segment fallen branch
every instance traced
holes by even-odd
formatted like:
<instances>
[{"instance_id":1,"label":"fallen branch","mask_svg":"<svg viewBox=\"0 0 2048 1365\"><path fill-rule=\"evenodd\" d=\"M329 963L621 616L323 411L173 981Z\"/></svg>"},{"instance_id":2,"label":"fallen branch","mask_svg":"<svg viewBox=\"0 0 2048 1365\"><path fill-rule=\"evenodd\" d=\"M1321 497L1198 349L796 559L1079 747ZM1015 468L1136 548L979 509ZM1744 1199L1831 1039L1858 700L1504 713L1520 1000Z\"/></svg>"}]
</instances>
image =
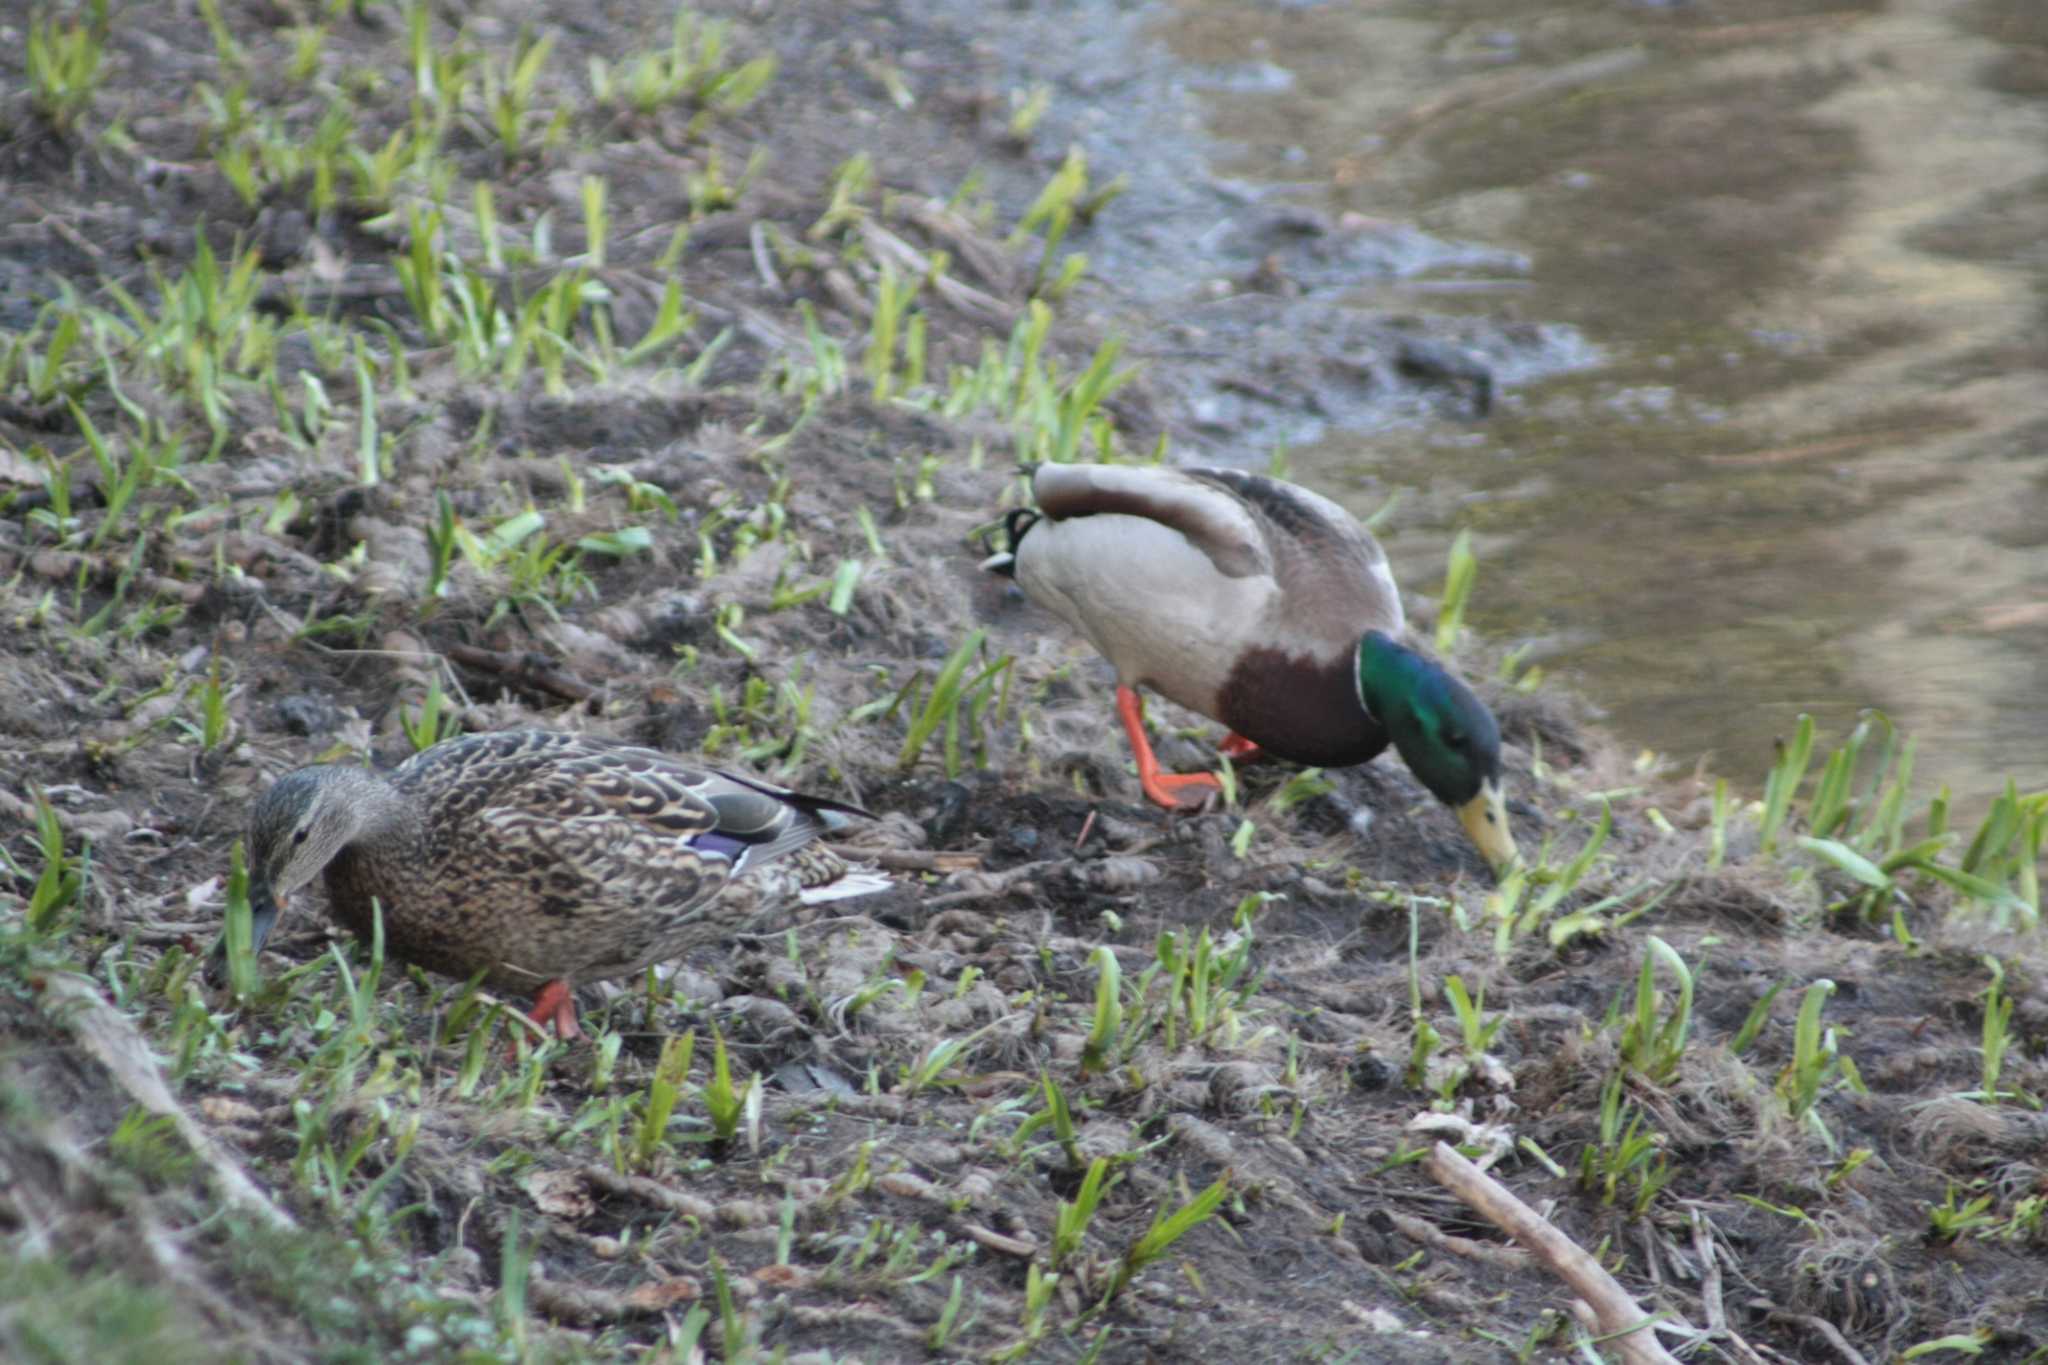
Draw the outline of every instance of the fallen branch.
<instances>
[{"instance_id":1,"label":"fallen branch","mask_svg":"<svg viewBox=\"0 0 2048 1365\"><path fill-rule=\"evenodd\" d=\"M1014 891L1030 891L1035 889L1030 883L1005 883L999 887L981 887L947 893L933 897L923 903L922 908L927 914L975 902L999 897Z\"/></svg>"},{"instance_id":2,"label":"fallen branch","mask_svg":"<svg viewBox=\"0 0 2048 1365\"><path fill-rule=\"evenodd\" d=\"M87 837L97 843L107 843L127 836L136 829L134 818L119 808L94 812L75 811L61 804L52 803L51 807L65 832ZM24 826L32 826L37 816L36 805L0 788L0 812L22 822Z\"/></svg>"},{"instance_id":3,"label":"fallen branch","mask_svg":"<svg viewBox=\"0 0 2048 1365\"><path fill-rule=\"evenodd\" d=\"M580 1282L550 1280L536 1273L528 1280L527 1295L534 1308L557 1321L585 1324L618 1321L662 1313L679 1303L693 1302L701 1296L701 1286L693 1277L683 1277L649 1280L622 1294Z\"/></svg>"},{"instance_id":4,"label":"fallen branch","mask_svg":"<svg viewBox=\"0 0 2048 1365\"><path fill-rule=\"evenodd\" d=\"M122 1244L138 1252L160 1278L179 1295L221 1323L235 1322L241 1317L186 1250L191 1228L170 1226L157 1214L154 1202L131 1181L108 1181L106 1164L98 1158L99 1143L87 1144L66 1118L29 1105L30 1112L14 1113L0 1142L10 1172L5 1204L13 1262L70 1254L85 1239L104 1237L107 1226L118 1226ZM34 1083L23 1069L10 1065L0 1080L12 1093L25 1094ZM0 1319L0 1343L18 1340L8 1321ZM11 1305L7 1317L18 1317L21 1309Z\"/></svg>"},{"instance_id":5,"label":"fallen branch","mask_svg":"<svg viewBox=\"0 0 2048 1365\"><path fill-rule=\"evenodd\" d=\"M1755 1365L1765 1365L1762 1356L1728 1325L1723 1300L1723 1283L1711 1225L1699 1208L1689 1211L1695 1251L1701 1261L1701 1296L1709 1337L1722 1339L1744 1360Z\"/></svg>"},{"instance_id":6,"label":"fallen branch","mask_svg":"<svg viewBox=\"0 0 2048 1365\"><path fill-rule=\"evenodd\" d=\"M849 861L870 861L885 870L942 873L978 870L981 865L981 855L972 852L931 851L903 849L877 849L838 844L827 845L833 854Z\"/></svg>"},{"instance_id":7,"label":"fallen branch","mask_svg":"<svg viewBox=\"0 0 2048 1365\"><path fill-rule=\"evenodd\" d=\"M993 325L1006 325L1014 321L1018 310L1000 299L934 271L931 258L871 219L863 219L858 226L865 245L876 259L888 262L907 277L926 279L945 300L971 319Z\"/></svg>"},{"instance_id":8,"label":"fallen branch","mask_svg":"<svg viewBox=\"0 0 2048 1365\"><path fill-rule=\"evenodd\" d=\"M922 908L929 914L947 907L1010 894L1024 888L1028 880L1059 864L1060 860L1036 860L995 872L971 871L960 876L954 885L958 888L926 900Z\"/></svg>"},{"instance_id":9,"label":"fallen branch","mask_svg":"<svg viewBox=\"0 0 2048 1365\"><path fill-rule=\"evenodd\" d=\"M72 580L83 570L97 589L111 589L128 571L127 561L110 556L95 556L80 552L43 548L27 558L27 567L39 576L54 580ZM172 578L155 572L143 571L135 574L133 583L142 593L170 598L189 606L197 605L206 596L206 585Z\"/></svg>"},{"instance_id":10,"label":"fallen branch","mask_svg":"<svg viewBox=\"0 0 2048 1365\"><path fill-rule=\"evenodd\" d=\"M1007 1236L977 1224L961 1224L961 1230L972 1240L987 1249L1027 1261L1038 1255L1041 1247L1034 1241Z\"/></svg>"},{"instance_id":11,"label":"fallen branch","mask_svg":"<svg viewBox=\"0 0 2048 1365\"><path fill-rule=\"evenodd\" d=\"M1013 294L1022 287L1023 273L1016 257L982 235L966 217L946 207L942 200L933 199L899 206L902 216L951 250L955 257L1000 295Z\"/></svg>"},{"instance_id":12,"label":"fallen branch","mask_svg":"<svg viewBox=\"0 0 2048 1365\"><path fill-rule=\"evenodd\" d=\"M622 1174L603 1164L590 1163L579 1168L579 1172L590 1186L603 1193L635 1199L659 1209L710 1223L715 1219L717 1210L711 1202L669 1187L648 1177Z\"/></svg>"},{"instance_id":13,"label":"fallen branch","mask_svg":"<svg viewBox=\"0 0 2048 1365\"><path fill-rule=\"evenodd\" d=\"M1595 1320L1595 1330L1631 1365L1676 1365L1676 1361L1651 1334L1652 1320L1599 1262L1510 1191L1441 1140L1433 1148L1427 1164L1431 1175L1468 1205L1527 1248L1578 1295Z\"/></svg>"},{"instance_id":14,"label":"fallen branch","mask_svg":"<svg viewBox=\"0 0 2048 1365\"><path fill-rule=\"evenodd\" d=\"M169 1119L174 1130L204 1166L221 1201L280 1229L293 1229L297 1225L249 1177L236 1160L178 1102L168 1088L147 1045L127 1017L108 1003L88 979L69 972L52 972L43 977L45 1013L71 1031L86 1052L98 1060L133 1101L153 1115Z\"/></svg>"},{"instance_id":15,"label":"fallen branch","mask_svg":"<svg viewBox=\"0 0 2048 1365\"><path fill-rule=\"evenodd\" d=\"M585 702L598 695L599 689L561 668L545 654L534 651L520 653L497 651L457 642L446 649L447 657L459 664L494 674L515 685L573 702Z\"/></svg>"},{"instance_id":16,"label":"fallen branch","mask_svg":"<svg viewBox=\"0 0 2048 1365\"><path fill-rule=\"evenodd\" d=\"M1422 1218L1390 1209L1385 1211L1390 1221L1405 1236L1423 1246L1507 1271L1523 1271L1532 1268L1532 1259L1528 1253L1520 1249L1457 1236L1446 1232Z\"/></svg>"},{"instance_id":17,"label":"fallen branch","mask_svg":"<svg viewBox=\"0 0 2048 1365\"><path fill-rule=\"evenodd\" d=\"M1835 1325L1820 1317L1773 1308L1767 1315L1768 1321L1799 1326L1811 1331L1827 1342L1847 1365L1868 1365L1867 1359L1850 1344Z\"/></svg>"}]
</instances>

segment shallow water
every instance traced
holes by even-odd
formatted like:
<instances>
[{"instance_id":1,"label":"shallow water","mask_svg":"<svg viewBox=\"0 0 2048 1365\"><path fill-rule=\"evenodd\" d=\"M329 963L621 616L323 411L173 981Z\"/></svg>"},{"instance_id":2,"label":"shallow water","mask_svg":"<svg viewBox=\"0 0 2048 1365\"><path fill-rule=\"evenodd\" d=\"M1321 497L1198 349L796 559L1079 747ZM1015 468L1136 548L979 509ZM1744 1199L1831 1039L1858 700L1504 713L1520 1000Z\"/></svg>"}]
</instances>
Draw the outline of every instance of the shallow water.
<instances>
[{"instance_id":1,"label":"shallow water","mask_svg":"<svg viewBox=\"0 0 2048 1365\"><path fill-rule=\"evenodd\" d=\"M1880 706L1920 741L1920 775L1979 799L2014 774L2024 786L2048 786L2048 462L2048 327L2048 7L2029 0L1982 4L1593 3L1531 7L1512 0L1366 5L1183 0L1151 15L1144 34L1184 65L1212 147L1211 175L1328 214L1417 225L1457 250L1346 281L1340 301L1361 310L1548 325L1545 361L1509 370L1491 418L1463 421L1449 407L1381 404L1287 431L1293 474L1368 512L1405 493L1384 534L1407 582L1434 587L1450 532L1472 526L1483 564L1471 620L1497 639L1537 641L1532 653L1600 705L1624 740L1752 782L1802 709L1838 736L1862 706Z\"/></svg>"}]
</instances>

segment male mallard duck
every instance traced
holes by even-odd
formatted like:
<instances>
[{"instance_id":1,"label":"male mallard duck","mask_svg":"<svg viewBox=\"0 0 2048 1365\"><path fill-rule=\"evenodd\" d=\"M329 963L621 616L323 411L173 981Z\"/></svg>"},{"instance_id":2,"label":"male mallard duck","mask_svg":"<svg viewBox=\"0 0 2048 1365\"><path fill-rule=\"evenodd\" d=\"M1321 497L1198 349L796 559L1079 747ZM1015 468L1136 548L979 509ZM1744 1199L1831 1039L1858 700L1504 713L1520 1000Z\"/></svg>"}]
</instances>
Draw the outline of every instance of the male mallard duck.
<instances>
[{"instance_id":1,"label":"male mallard duck","mask_svg":"<svg viewBox=\"0 0 2048 1365\"><path fill-rule=\"evenodd\" d=\"M579 983L633 975L709 935L698 920L734 876L803 848L860 808L794 792L751 777L687 765L660 751L575 734L528 729L466 736L432 746L384 775L349 765L316 765L284 774L257 800L250 816L250 896L254 945L260 949L288 895L325 869L332 918L362 938L371 934L373 897L381 907L387 954L458 979L483 971L493 989L535 993L530 1018L566 1039L579 1036L572 991Z\"/></svg>"},{"instance_id":2,"label":"male mallard duck","mask_svg":"<svg viewBox=\"0 0 2048 1365\"><path fill-rule=\"evenodd\" d=\"M1328 767L1363 764L1392 743L1424 786L1457 811L1471 839L1498 871L1517 855L1503 802L1497 721L1466 684L1400 639L1405 615L1384 552L1371 535L1337 504L1298 485L1230 469L1044 463L1032 475L1037 511L1018 510L1007 518L1010 548L984 565L1016 579L1030 597L1078 629L1110 660L1118 675L1117 704L1146 796L1165 807L1197 805L1220 785L1215 774L1161 774L1146 737L1138 687L1145 686L1232 729L1220 747L1235 758L1265 750L1293 762Z\"/></svg>"}]
</instances>

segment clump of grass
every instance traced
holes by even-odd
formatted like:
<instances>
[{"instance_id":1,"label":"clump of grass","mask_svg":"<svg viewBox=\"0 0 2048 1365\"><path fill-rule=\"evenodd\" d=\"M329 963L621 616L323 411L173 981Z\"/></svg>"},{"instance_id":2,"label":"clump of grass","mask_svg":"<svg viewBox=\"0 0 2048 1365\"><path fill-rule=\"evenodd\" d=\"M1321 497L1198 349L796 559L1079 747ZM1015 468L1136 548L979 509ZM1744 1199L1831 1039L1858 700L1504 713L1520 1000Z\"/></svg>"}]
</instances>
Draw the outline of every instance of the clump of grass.
<instances>
[{"instance_id":1,"label":"clump of grass","mask_svg":"<svg viewBox=\"0 0 2048 1365\"><path fill-rule=\"evenodd\" d=\"M1167 1048L1208 1042L1219 1036L1227 1047L1235 1037L1241 1011L1260 984L1261 974L1251 971L1253 936L1248 927L1242 927L1223 942L1215 941L1206 925L1196 934L1173 929L1162 932L1155 947L1165 996L1164 1030Z\"/></svg>"},{"instance_id":2,"label":"clump of grass","mask_svg":"<svg viewBox=\"0 0 2048 1365\"><path fill-rule=\"evenodd\" d=\"M907 312L923 285L921 277L902 281L893 266L884 261L879 269L869 343L863 360L876 402L886 402L900 389L916 389L924 383L925 322L922 314ZM899 339L903 344L909 368L899 381L898 372Z\"/></svg>"},{"instance_id":3,"label":"clump of grass","mask_svg":"<svg viewBox=\"0 0 2048 1365\"><path fill-rule=\"evenodd\" d=\"M1438 652L1447 654L1452 651L1462 633L1464 615L1477 576L1478 560L1471 548L1470 530L1461 530L1454 540L1449 553L1447 576L1435 634L1435 646Z\"/></svg>"},{"instance_id":4,"label":"clump of grass","mask_svg":"<svg viewBox=\"0 0 2048 1365\"><path fill-rule=\"evenodd\" d=\"M1122 1030L1121 970L1114 950L1106 945L1098 945L1090 956L1098 972L1095 1006L1090 1032L1084 1042L1080 1063L1082 1075L1107 1067L1115 1053Z\"/></svg>"},{"instance_id":5,"label":"clump of grass","mask_svg":"<svg viewBox=\"0 0 2048 1365\"><path fill-rule=\"evenodd\" d=\"M1633 1215L1640 1218L1676 1174L1670 1167L1664 1137L1644 1124L1644 1116L1638 1106L1623 1097L1623 1076L1616 1070L1603 1087L1597 1142L1589 1143L1580 1156L1579 1182L1583 1189L1599 1193L1603 1204L1613 1208L1625 1202Z\"/></svg>"},{"instance_id":6,"label":"clump of grass","mask_svg":"<svg viewBox=\"0 0 2048 1365\"><path fill-rule=\"evenodd\" d=\"M556 36L550 32L536 38L522 31L512 51L504 55L502 62L485 64L482 74L484 104L501 150L508 161L517 161L527 154L535 88L553 48Z\"/></svg>"},{"instance_id":7,"label":"clump of grass","mask_svg":"<svg viewBox=\"0 0 2048 1365\"><path fill-rule=\"evenodd\" d=\"M1493 1041L1508 1021L1508 1014L1495 1014L1490 1018L1484 1013L1484 985L1475 997L1458 974L1450 974L1443 982L1444 993L1451 1003L1459 1029L1463 1058L1457 1065L1441 1069L1435 1087L1438 1107L1449 1108L1458 1091L1487 1061ZM1426 1069L1427 1056L1422 1059Z\"/></svg>"},{"instance_id":8,"label":"clump of grass","mask_svg":"<svg viewBox=\"0 0 2048 1365\"><path fill-rule=\"evenodd\" d=\"M1796 793L1805 776L1813 748L1814 726L1811 716L1803 714L1798 719L1793 739L1788 743L1781 738L1777 742L1777 759L1767 776L1762 817L1759 826L1762 851L1766 854L1773 852Z\"/></svg>"},{"instance_id":9,"label":"clump of grass","mask_svg":"<svg viewBox=\"0 0 2048 1365\"><path fill-rule=\"evenodd\" d=\"M1062 259L1057 273L1047 279L1065 235L1076 221L1086 223L1127 188L1127 178L1121 175L1102 187L1092 187L1085 151L1076 144L1012 231L1009 243L1013 250L1019 247L1036 231L1044 237L1044 246L1030 286L1033 294L1057 299L1085 274L1087 259L1078 252Z\"/></svg>"},{"instance_id":10,"label":"clump of grass","mask_svg":"<svg viewBox=\"0 0 2048 1365\"><path fill-rule=\"evenodd\" d=\"M1038 1345L1046 1331L1046 1316L1061 1282L1061 1276L1045 1270L1035 1260L1027 1266L1026 1286L1020 1336L988 1357L997 1365L1003 1365L1027 1357Z\"/></svg>"},{"instance_id":11,"label":"clump of grass","mask_svg":"<svg viewBox=\"0 0 2048 1365\"><path fill-rule=\"evenodd\" d=\"M171 1295L111 1270L81 1271L60 1257L23 1256L0 1279L0 1355L16 1361L148 1360L154 1365L196 1365L219 1358L216 1333L195 1315L186 1315Z\"/></svg>"},{"instance_id":12,"label":"clump of grass","mask_svg":"<svg viewBox=\"0 0 2048 1365\"><path fill-rule=\"evenodd\" d=\"M1600 817L1577 852L1561 866L1552 860L1555 835L1549 833L1533 859L1512 869L1485 898L1481 914L1475 916L1459 905L1454 914L1461 930L1489 920L1494 925L1495 951L1504 960L1517 943L1541 929L1554 949L1582 936L1597 933L1646 913L1674 888L1670 882L1655 889L1646 881L1566 910L1566 903L1591 873L1613 828L1612 803L1602 796ZM1651 893L1638 904L1629 904L1647 890Z\"/></svg>"},{"instance_id":13,"label":"clump of grass","mask_svg":"<svg viewBox=\"0 0 2048 1365\"><path fill-rule=\"evenodd\" d=\"M996 1025L990 1024L965 1037L943 1038L932 1044L915 1062L902 1067L898 1093L910 1098L933 1086L957 1084L958 1080L948 1074L967 1051Z\"/></svg>"},{"instance_id":14,"label":"clump of grass","mask_svg":"<svg viewBox=\"0 0 2048 1365\"><path fill-rule=\"evenodd\" d=\"M1158 1208L1148 1229L1132 1243L1117 1266L1101 1299L1102 1307L1112 1302L1127 1288L1134 1277L1162 1257L1183 1237L1214 1216L1229 1191L1233 1173L1227 1169L1211 1185L1169 1214L1163 1204Z\"/></svg>"},{"instance_id":15,"label":"clump of grass","mask_svg":"<svg viewBox=\"0 0 2048 1365\"><path fill-rule=\"evenodd\" d=\"M1991 977L1984 996L1984 1011L1980 1034L1981 1077L1979 1089L1964 1096L1984 1103L2015 1102L2038 1109L2041 1103L2027 1092L2001 1088L2004 1065L2013 1040L2009 1028L2015 1002L2004 990L2005 968L1995 955L1986 954L1983 959Z\"/></svg>"},{"instance_id":16,"label":"clump of grass","mask_svg":"<svg viewBox=\"0 0 2048 1365\"><path fill-rule=\"evenodd\" d=\"M23 921L31 935L40 937L53 934L64 924L65 912L77 904L91 876L91 841L82 841L75 852L68 848L62 822L41 789L30 788L35 814L35 844L41 866L32 870L21 868L0 846L0 864L17 881L31 884L23 910Z\"/></svg>"},{"instance_id":17,"label":"clump of grass","mask_svg":"<svg viewBox=\"0 0 2048 1365\"><path fill-rule=\"evenodd\" d=\"M728 1052L721 1033L714 1030L713 1075L703 1088L703 1097L711 1127L711 1140L722 1143L730 1141L737 1133L743 1117L752 1115L757 1123L761 1096L761 1079L759 1075L750 1076L744 1086L734 1086Z\"/></svg>"},{"instance_id":18,"label":"clump of grass","mask_svg":"<svg viewBox=\"0 0 2048 1365\"><path fill-rule=\"evenodd\" d=\"M631 1155L634 1164L641 1169L650 1169L665 1149L667 1128L683 1090L694 1052L695 1035L693 1030L680 1038L671 1037L665 1040L655 1071L640 1102L640 1116L634 1128Z\"/></svg>"},{"instance_id":19,"label":"clump of grass","mask_svg":"<svg viewBox=\"0 0 2048 1365\"><path fill-rule=\"evenodd\" d=\"M1647 939L1642 968L1638 978L1635 1006L1623 1031L1620 1048L1624 1063L1653 1084L1666 1084L1675 1078L1684 1055L1691 1024L1694 986L1692 975L1682 956L1660 938L1651 934ZM1678 984L1678 993L1668 1013L1660 1016L1656 972L1661 964Z\"/></svg>"},{"instance_id":20,"label":"clump of grass","mask_svg":"<svg viewBox=\"0 0 2048 1365\"><path fill-rule=\"evenodd\" d=\"M64 300L44 306L28 330L0 338L0 391L16 391L38 406L81 396L96 381L83 356L72 359L82 337L85 309L66 286Z\"/></svg>"},{"instance_id":21,"label":"clump of grass","mask_svg":"<svg viewBox=\"0 0 2048 1365\"><path fill-rule=\"evenodd\" d=\"M261 983L252 942L251 906L248 895L248 873L243 842L238 838L230 848L230 870L227 882L221 951L224 955L226 980L233 998L244 1001L253 999Z\"/></svg>"},{"instance_id":22,"label":"clump of grass","mask_svg":"<svg viewBox=\"0 0 2048 1365\"><path fill-rule=\"evenodd\" d=\"M691 132L699 132L710 117L742 110L763 92L776 72L776 60L766 56L727 66L726 49L731 27L727 21L704 19L680 6L673 20L669 48L637 54L617 68L600 57L591 59L589 77L592 94L597 102L645 116L669 104L688 102L698 110L691 123Z\"/></svg>"},{"instance_id":23,"label":"clump of grass","mask_svg":"<svg viewBox=\"0 0 2048 1365\"><path fill-rule=\"evenodd\" d=\"M2048 829L2048 791L2024 795L2009 781L1957 862L1942 859L1959 837L1948 828L1948 797L1945 787L1927 807L1925 837L1907 843L1907 793L1912 778L1914 745L1899 736L1882 712L1867 711L1849 735L1825 758L1804 811L1805 833L1793 835L1791 843L1827 869L1844 876L1859 889L1829 905L1829 911L1872 923L1889 910L1894 934L1903 944L1913 941L1904 915L1916 905L1912 884L1923 877L1958 892L1958 912L1981 914L1997 928L2032 928L2039 923L2038 860ZM1810 767L1815 742L1813 718L1802 713L1791 741L1782 743L1768 777L1758 825L1763 852L1772 853L1793 825L1794 801ZM1717 794L1713 856L1725 853L1725 807Z\"/></svg>"},{"instance_id":24,"label":"clump of grass","mask_svg":"<svg viewBox=\"0 0 2048 1365\"><path fill-rule=\"evenodd\" d=\"M443 690L439 676L433 676L416 712L400 708L400 725L414 751L420 752L461 734L463 729L460 714L450 702Z\"/></svg>"},{"instance_id":25,"label":"clump of grass","mask_svg":"<svg viewBox=\"0 0 2048 1365\"><path fill-rule=\"evenodd\" d=\"M1930 1239L1939 1244L1952 1244L1966 1233L1979 1232L1996 1225L2000 1220L1990 1210L1994 1200L1991 1194L1982 1194L1969 1198L1961 1204L1957 1204L1957 1186L1951 1181L1946 1188L1943 1202L1939 1205L1927 1205Z\"/></svg>"},{"instance_id":26,"label":"clump of grass","mask_svg":"<svg viewBox=\"0 0 2048 1365\"><path fill-rule=\"evenodd\" d=\"M978 626L969 633L948 657L911 718L897 760L898 771L908 772L916 765L928 744L943 729L944 768L950 779L961 772L961 744L964 731L973 745L977 767L987 762L987 725L1000 723L1007 711L1014 658L1007 654L983 667L970 678L967 672L981 650L987 632ZM885 718L911 697L922 673L913 675L882 714Z\"/></svg>"},{"instance_id":27,"label":"clump of grass","mask_svg":"<svg viewBox=\"0 0 2048 1365\"><path fill-rule=\"evenodd\" d=\"M1047 1106L1031 1115L1015 1130L1010 1140L1011 1148L1020 1156L1028 1150L1027 1143L1041 1128L1051 1128L1054 1142L1066 1157L1069 1171L1081 1171L1084 1167L1078 1144L1078 1129L1073 1120L1072 1111L1064 1090L1047 1071L1042 1071L1040 1089Z\"/></svg>"},{"instance_id":28,"label":"clump of grass","mask_svg":"<svg viewBox=\"0 0 2048 1365\"><path fill-rule=\"evenodd\" d=\"M1049 1258L1051 1268L1056 1271L1067 1265L1080 1252L1086 1232L1106 1191L1105 1179L1109 1166L1108 1158L1096 1157L1090 1163L1072 1202L1062 1200L1058 1202Z\"/></svg>"},{"instance_id":29,"label":"clump of grass","mask_svg":"<svg viewBox=\"0 0 2048 1365\"><path fill-rule=\"evenodd\" d=\"M107 0L91 0L86 17L65 22L45 13L30 19L24 56L32 107L58 132L68 132L89 105L102 80L101 70L108 33Z\"/></svg>"},{"instance_id":30,"label":"clump of grass","mask_svg":"<svg viewBox=\"0 0 2048 1365\"><path fill-rule=\"evenodd\" d=\"M1793 1058L1776 1082L1776 1091L1788 1116L1822 1141L1832 1153L1838 1148L1833 1134L1816 1106L1824 1095L1844 1086L1858 1093L1867 1093L1853 1060L1841 1051L1834 1029L1823 1026L1820 1015L1837 986L1825 979L1812 983L1804 994L1795 1025Z\"/></svg>"},{"instance_id":31,"label":"clump of grass","mask_svg":"<svg viewBox=\"0 0 2048 1365\"><path fill-rule=\"evenodd\" d=\"M1021 147L1028 142L1050 107L1052 95L1051 87L1041 82L1035 84L1027 91L1012 90L1009 95L1011 111L1005 130L1006 139Z\"/></svg>"}]
</instances>

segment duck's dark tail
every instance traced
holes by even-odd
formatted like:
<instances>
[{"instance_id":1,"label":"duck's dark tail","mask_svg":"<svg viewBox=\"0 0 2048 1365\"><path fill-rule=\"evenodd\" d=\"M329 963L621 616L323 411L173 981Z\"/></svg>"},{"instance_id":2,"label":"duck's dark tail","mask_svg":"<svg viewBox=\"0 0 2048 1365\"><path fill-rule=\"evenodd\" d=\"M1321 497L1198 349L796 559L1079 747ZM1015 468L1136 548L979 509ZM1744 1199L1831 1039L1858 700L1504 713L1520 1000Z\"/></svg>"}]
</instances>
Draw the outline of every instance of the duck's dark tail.
<instances>
[{"instance_id":1,"label":"duck's dark tail","mask_svg":"<svg viewBox=\"0 0 2048 1365\"><path fill-rule=\"evenodd\" d=\"M1002 547L990 554L979 564L982 569L1007 577L1015 577L1015 556L1017 548L1025 534L1040 520L1040 513L1030 508L1017 508L1008 512L999 523L1003 539ZM985 549L995 528L991 527L984 539Z\"/></svg>"}]
</instances>

